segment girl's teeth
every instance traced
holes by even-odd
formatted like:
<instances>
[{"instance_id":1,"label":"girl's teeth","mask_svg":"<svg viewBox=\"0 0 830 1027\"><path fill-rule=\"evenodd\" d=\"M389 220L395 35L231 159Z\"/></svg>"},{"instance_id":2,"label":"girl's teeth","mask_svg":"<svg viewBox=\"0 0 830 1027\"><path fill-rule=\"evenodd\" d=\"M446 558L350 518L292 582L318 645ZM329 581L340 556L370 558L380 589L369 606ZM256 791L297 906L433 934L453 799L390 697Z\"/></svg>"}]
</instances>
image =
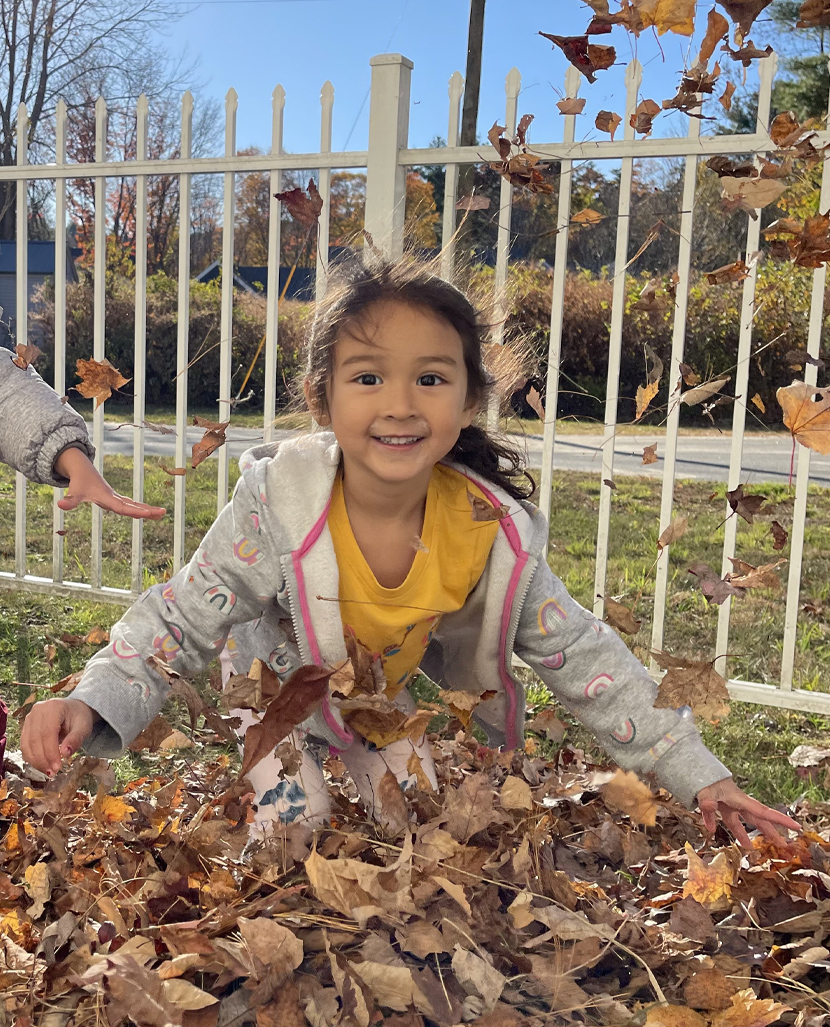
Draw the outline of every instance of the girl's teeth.
<instances>
[{"instance_id":1,"label":"girl's teeth","mask_svg":"<svg viewBox=\"0 0 830 1027\"><path fill-rule=\"evenodd\" d=\"M380 441L386 444L400 445L409 444L419 441L419 437L409 437L405 438L397 437L380 437Z\"/></svg>"}]
</instances>

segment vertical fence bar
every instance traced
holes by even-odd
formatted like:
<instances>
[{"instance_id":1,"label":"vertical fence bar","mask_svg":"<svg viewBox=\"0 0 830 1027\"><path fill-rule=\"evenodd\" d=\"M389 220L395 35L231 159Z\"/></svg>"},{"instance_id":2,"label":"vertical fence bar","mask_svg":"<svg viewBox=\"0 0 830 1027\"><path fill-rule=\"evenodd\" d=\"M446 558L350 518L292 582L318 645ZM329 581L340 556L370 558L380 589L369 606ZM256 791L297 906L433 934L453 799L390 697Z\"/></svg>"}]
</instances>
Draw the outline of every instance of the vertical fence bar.
<instances>
[{"instance_id":1,"label":"vertical fence bar","mask_svg":"<svg viewBox=\"0 0 830 1027\"><path fill-rule=\"evenodd\" d=\"M176 467L183 468L187 463L187 422L190 313L191 213L192 177L190 173L182 173L179 177L179 232L178 255L177 330L176 425ZM174 476L173 572L180 570L185 558L186 514L186 476ZM185 91L181 103L181 125L180 148L182 159L190 159L192 147L192 130L193 98L190 91Z\"/></svg>"},{"instance_id":2,"label":"vertical fence bar","mask_svg":"<svg viewBox=\"0 0 830 1027\"><path fill-rule=\"evenodd\" d=\"M66 180L58 177L55 182L55 264L54 289L54 390L62 397L66 392L66 339L67 317L66 303L67 247L67 205ZM61 583L64 578L64 536L60 533L64 531L64 512L58 505L64 490L55 490L53 496L53 538L52 581ZM56 165L63 165L66 160L66 131L67 109L64 99L59 99L56 108Z\"/></svg>"},{"instance_id":3,"label":"vertical fence bar","mask_svg":"<svg viewBox=\"0 0 830 1027\"><path fill-rule=\"evenodd\" d=\"M105 357L105 303L107 216L106 205L106 177L100 174L95 178L94 193L94 265L93 324L93 358L100 363ZM94 588L100 588L102 584L102 512L99 506L93 504L91 512L92 518L91 543L91 583ZM103 97L99 97L95 105L95 161L100 164L106 160L107 123L107 106ZM93 416L93 442L96 449L95 466L103 474L104 426L104 406L96 400Z\"/></svg>"},{"instance_id":4,"label":"vertical fence bar","mask_svg":"<svg viewBox=\"0 0 830 1027\"><path fill-rule=\"evenodd\" d=\"M625 292L627 273L623 270L628 260L631 196L634 158L624 157L621 163L616 244L607 379L604 433L603 432L601 481L613 479L623 324L625 312ZM604 611L604 599L609 543L610 515L612 490L603 484L600 489L593 611L597 617L602 618ZM631 123L637 104L637 96L642 77L642 67L638 60L631 60L626 71L626 106L624 118L624 140L634 140L635 132Z\"/></svg>"},{"instance_id":5,"label":"vertical fence bar","mask_svg":"<svg viewBox=\"0 0 830 1027\"><path fill-rule=\"evenodd\" d=\"M278 360L278 325L280 284L279 275L281 242L280 203L274 195L282 190L282 171L275 170L270 172L268 258L268 288L266 300L266 323L264 407L264 438L266 442L272 441L276 411ZM285 91L281 85L276 85L272 95L272 131L271 154L283 155L283 130Z\"/></svg>"},{"instance_id":6,"label":"vertical fence bar","mask_svg":"<svg viewBox=\"0 0 830 1027\"><path fill-rule=\"evenodd\" d=\"M753 261L748 278L744 281L736 368L728 488L733 491L740 482L741 474L752 336L757 273L757 261ZM759 93L756 131L759 136L768 131L773 80L777 66L777 56L773 53L769 58L759 61ZM715 668L721 675L726 676L731 602L731 596L719 607L718 619ZM722 575L734 570L729 558L735 556L738 518L727 503L722 562ZM760 238L760 216L748 219L746 242L746 260L758 250Z\"/></svg>"},{"instance_id":7,"label":"vertical fence bar","mask_svg":"<svg viewBox=\"0 0 830 1027\"><path fill-rule=\"evenodd\" d=\"M145 431L143 424L145 416L146 371L147 279L147 175L137 175L136 180L135 219L135 314L133 384L134 393L133 430L133 499L139 503L144 500L144 459ZM134 519L132 526L131 586L134 592L143 591L143 520ZM136 109L136 160L147 160L148 122L148 98L143 92L138 99Z\"/></svg>"},{"instance_id":8,"label":"vertical fence bar","mask_svg":"<svg viewBox=\"0 0 830 1027\"><path fill-rule=\"evenodd\" d=\"M455 163L445 165L445 179L442 236L441 267L441 276L449 282L454 278L456 203L459 174L459 166ZM459 144L461 103L465 81L459 71L455 71L449 81L449 115L447 147L455 147Z\"/></svg>"},{"instance_id":9,"label":"vertical fence bar","mask_svg":"<svg viewBox=\"0 0 830 1027\"><path fill-rule=\"evenodd\" d=\"M365 217L364 224L374 243L388 258L397 259L402 255L405 218L405 183L406 169L398 163L398 151L407 146L412 62L399 54L383 54L370 59L372 70Z\"/></svg>"},{"instance_id":10,"label":"vertical fence bar","mask_svg":"<svg viewBox=\"0 0 830 1027\"><path fill-rule=\"evenodd\" d=\"M329 248L331 189L332 172L330 168L320 168L319 173L319 191L324 203L318 220L317 257L315 281L315 298L318 303L324 298L327 287ZM327 80L322 87L320 96L321 108L321 153L330 153L332 138L332 117L334 97L333 84Z\"/></svg>"},{"instance_id":11,"label":"vertical fence bar","mask_svg":"<svg viewBox=\"0 0 830 1027\"><path fill-rule=\"evenodd\" d=\"M809 448L799 445L796 469L796 484L792 524L790 534L790 550L780 685L782 689L789 690L793 689L793 682L802 568L811 453ZM813 271L811 302L806 352L817 360L820 350L824 313L827 272L826 263ZM830 210L830 173L827 159L823 163L820 197L818 207L819 212ZM818 367L814 364L805 363L804 368L804 383L816 387Z\"/></svg>"},{"instance_id":12,"label":"vertical fence bar","mask_svg":"<svg viewBox=\"0 0 830 1027\"><path fill-rule=\"evenodd\" d=\"M573 168L572 160L564 159L560 161L558 185L557 229L552 289L550 332L546 374L545 407L545 422L543 426L543 449L541 461L541 475L540 508L549 522L551 517L553 456L555 442L561 357L561 347L564 311L564 298L567 275L567 263ZM582 75L573 65L569 65L565 80L565 96L572 99L578 96ZM564 119L563 142L566 146L575 140L576 115L566 115Z\"/></svg>"},{"instance_id":13,"label":"vertical fence bar","mask_svg":"<svg viewBox=\"0 0 830 1027\"><path fill-rule=\"evenodd\" d=\"M494 282L494 322L493 343L500 345L504 342L504 325L507 315L507 287L510 247L510 232L512 216L513 186L506 178L502 176L500 184L497 237L497 246ZM505 133L508 138L515 136L517 123L518 98L521 88L521 75L515 66L507 75L505 85L506 99L505 122ZM493 396L488 406L487 417L488 430L494 432L498 430L499 407L498 398Z\"/></svg>"},{"instance_id":14,"label":"vertical fence bar","mask_svg":"<svg viewBox=\"0 0 830 1027\"><path fill-rule=\"evenodd\" d=\"M18 106L16 131L17 143L17 165L20 170L16 185L16 318L14 340L16 344L26 346L28 341L28 184L22 170L28 162L28 139L29 119L26 105L22 103ZM25 577L27 562L26 554L27 486L25 477L18 471L16 477L15 516L15 572L18 577Z\"/></svg>"},{"instance_id":15,"label":"vertical fence bar","mask_svg":"<svg viewBox=\"0 0 830 1027\"><path fill-rule=\"evenodd\" d=\"M673 391L680 378L679 364L684 360L684 352L690 281L691 254L694 225L693 211L696 192L698 160L697 155L689 155L685 162L677 272L678 276L672 334L672 345L668 378L670 398L666 425L664 462L659 531L663 532L672 519L680 409L680 405ZM651 644L652 650L663 650L666 604L669 576L671 547L666 547L659 555L656 572ZM700 119L689 117L688 139L698 139L700 135ZM658 666L653 661L651 669L656 670Z\"/></svg>"},{"instance_id":16,"label":"vertical fence bar","mask_svg":"<svg viewBox=\"0 0 830 1027\"><path fill-rule=\"evenodd\" d=\"M228 421L230 417L234 283L234 227L235 205L235 172L227 172L224 176L221 301L220 346L219 422ZM225 116L225 156L232 157L236 151L237 92L232 88L226 93ZM217 509L220 513L228 501L229 461L228 446L224 445L217 452L218 469L217 478Z\"/></svg>"}]
</instances>

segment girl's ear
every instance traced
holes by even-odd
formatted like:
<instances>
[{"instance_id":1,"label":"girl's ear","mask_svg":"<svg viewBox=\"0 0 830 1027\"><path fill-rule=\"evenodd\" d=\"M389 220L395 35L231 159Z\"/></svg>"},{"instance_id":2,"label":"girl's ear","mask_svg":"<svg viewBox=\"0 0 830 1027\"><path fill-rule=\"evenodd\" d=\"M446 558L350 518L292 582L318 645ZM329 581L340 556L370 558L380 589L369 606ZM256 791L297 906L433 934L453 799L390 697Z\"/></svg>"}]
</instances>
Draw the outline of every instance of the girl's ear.
<instances>
[{"instance_id":1,"label":"girl's ear","mask_svg":"<svg viewBox=\"0 0 830 1027\"><path fill-rule=\"evenodd\" d=\"M312 390L310 382L307 377L303 383L304 397L308 408L317 424L322 427L327 427L330 423L330 418L325 409L321 405Z\"/></svg>"},{"instance_id":2,"label":"girl's ear","mask_svg":"<svg viewBox=\"0 0 830 1027\"><path fill-rule=\"evenodd\" d=\"M464 408L462 415L462 428L469 427L479 412L479 404L477 401L473 401Z\"/></svg>"}]
</instances>

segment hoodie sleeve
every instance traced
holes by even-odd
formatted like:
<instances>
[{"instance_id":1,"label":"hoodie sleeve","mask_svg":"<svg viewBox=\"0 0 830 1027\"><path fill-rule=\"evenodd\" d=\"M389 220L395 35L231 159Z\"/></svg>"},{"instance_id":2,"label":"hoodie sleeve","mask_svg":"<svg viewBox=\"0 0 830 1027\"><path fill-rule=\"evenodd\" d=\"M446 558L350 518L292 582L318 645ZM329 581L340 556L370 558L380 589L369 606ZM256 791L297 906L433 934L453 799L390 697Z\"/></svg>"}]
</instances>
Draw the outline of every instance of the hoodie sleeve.
<instances>
[{"instance_id":1,"label":"hoodie sleeve","mask_svg":"<svg viewBox=\"0 0 830 1027\"><path fill-rule=\"evenodd\" d=\"M54 392L31 366L24 370L15 365L11 351L0 348L0 459L36 483L64 487L70 483L54 473L54 463L61 452L72 445L79 448L92 459L94 451L89 439L84 419Z\"/></svg>"},{"instance_id":2,"label":"hoodie sleeve","mask_svg":"<svg viewBox=\"0 0 830 1027\"><path fill-rule=\"evenodd\" d=\"M705 747L692 720L681 717L676 710L654 708L657 685L615 632L574 601L543 558L534 573L518 626L514 650L537 673L551 692L589 728L613 759L622 767L642 773L654 773L661 785L688 807L694 807L698 790L730 776L729 770Z\"/></svg>"},{"instance_id":3,"label":"hoodie sleeve","mask_svg":"<svg viewBox=\"0 0 830 1027\"><path fill-rule=\"evenodd\" d=\"M243 473L231 501L219 515L190 562L167 583L150 587L111 631L111 643L91 659L72 695L94 709L101 719L84 745L89 754L111 758L120 753L156 716L170 693L166 680L146 660L159 654L178 675L191 675L204 669L223 647L233 624L256 621L277 593L283 576L273 534L263 528L267 515L266 495Z\"/></svg>"}]
</instances>

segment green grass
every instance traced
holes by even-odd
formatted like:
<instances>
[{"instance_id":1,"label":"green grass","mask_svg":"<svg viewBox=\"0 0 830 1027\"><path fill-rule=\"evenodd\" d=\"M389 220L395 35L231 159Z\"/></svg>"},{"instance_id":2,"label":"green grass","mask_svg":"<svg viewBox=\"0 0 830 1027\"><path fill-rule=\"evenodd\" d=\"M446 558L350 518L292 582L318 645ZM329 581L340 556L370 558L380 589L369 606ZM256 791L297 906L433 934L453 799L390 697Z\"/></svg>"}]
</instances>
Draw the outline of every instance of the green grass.
<instances>
[{"instance_id":1,"label":"green grass","mask_svg":"<svg viewBox=\"0 0 830 1027\"><path fill-rule=\"evenodd\" d=\"M46 666L44 647L62 634L85 634L93 626L109 627L120 615L120 607L0 589L0 691L14 706L27 692L10 683L21 681L45 687L82 665L93 649L59 647L53 667ZM675 655L714 659L718 607L708 605L686 567L694 560L702 560L719 569L725 504L724 486L688 481L677 483L675 511L689 518L689 532L660 557L671 561L664 647ZM732 716L716 729L704 728L707 740L758 797L778 800L818 790L796 778L784 757L798 743L826 738L830 722L810 715L736 704ZM612 496L609 566L605 593L631 606L643 623L638 635L625 641L645 660L650 641L660 482L625 476ZM550 563L575 598L590 607L594 591L593 558L601 484L593 474L557 474L553 483ZM732 603L729 674L750 681L776 683L780 675L784 613L784 591L752 592ZM802 579L802 598L826 603L830 594L830 507L827 490L810 487ZM737 556L755 566L790 554L773 552L768 523L773 517L790 528L794 490L784 485L758 485L750 491L767 495L769 507L751 525L738 521ZM795 687L826 692L830 678L830 627L823 618L800 613L796 648ZM192 554L216 514L216 461L208 460L186 478L186 549ZM29 572L50 577L52 555L52 490L46 486L28 486L28 542ZM103 578L106 585L129 588L132 522L104 514ZM144 524L144 585L164 579L171 572L172 518ZM82 508L66 515L66 578L81 581L89 580L89 508ZM0 570L14 568L14 475L0 464ZM147 501L172 508L174 480L149 460L146 467ZM117 491L131 491L131 460L123 456L105 459L105 473ZM585 734L574 728L573 737L581 744ZM231 486L239 472L231 462Z\"/></svg>"}]
</instances>

